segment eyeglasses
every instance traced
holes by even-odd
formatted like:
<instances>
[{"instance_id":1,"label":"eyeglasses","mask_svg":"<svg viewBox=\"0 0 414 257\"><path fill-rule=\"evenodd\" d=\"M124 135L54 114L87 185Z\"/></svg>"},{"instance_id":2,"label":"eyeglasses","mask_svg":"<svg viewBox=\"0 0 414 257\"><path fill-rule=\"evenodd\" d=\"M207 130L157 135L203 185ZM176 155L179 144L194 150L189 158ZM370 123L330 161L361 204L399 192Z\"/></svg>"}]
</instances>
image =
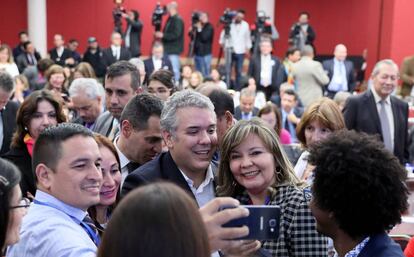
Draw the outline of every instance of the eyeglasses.
<instances>
[{"instance_id":1,"label":"eyeglasses","mask_svg":"<svg viewBox=\"0 0 414 257\"><path fill-rule=\"evenodd\" d=\"M19 203L18 205L14 206L10 206L10 209L25 208L31 207L30 206L30 200L27 198L22 198Z\"/></svg>"}]
</instances>

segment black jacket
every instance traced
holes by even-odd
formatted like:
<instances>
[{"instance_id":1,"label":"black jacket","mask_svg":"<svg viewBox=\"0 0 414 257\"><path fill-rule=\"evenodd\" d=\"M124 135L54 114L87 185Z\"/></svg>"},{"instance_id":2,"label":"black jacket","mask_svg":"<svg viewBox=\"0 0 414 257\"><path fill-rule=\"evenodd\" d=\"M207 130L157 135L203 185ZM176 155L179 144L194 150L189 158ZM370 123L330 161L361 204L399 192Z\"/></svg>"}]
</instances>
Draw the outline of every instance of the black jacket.
<instances>
[{"instance_id":1,"label":"black jacket","mask_svg":"<svg viewBox=\"0 0 414 257\"><path fill-rule=\"evenodd\" d=\"M208 55L212 53L212 46L214 34L214 30L213 26L209 23L205 24L200 32L198 30L196 33L194 44L194 55L199 56L204 56ZM191 32L191 36L193 35Z\"/></svg>"},{"instance_id":2,"label":"black jacket","mask_svg":"<svg viewBox=\"0 0 414 257\"><path fill-rule=\"evenodd\" d=\"M6 159L14 163L18 167L21 172L22 176L20 183L22 194L25 198L27 196L27 192L30 192L34 197L36 190L35 176L32 167L32 160L30 155L26 147L22 141L23 146L15 148L12 147L9 152L2 156L2 158Z\"/></svg>"},{"instance_id":3,"label":"black jacket","mask_svg":"<svg viewBox=\"0 0 414 257\"><path fill-rule=\"evenodd\" d=\"M178 15L170 16L168 19L164 28L162 41L163 43L165 52L167 55L172 54L176 54L178 55L182 53L184 46L184 24L182 18L177 14Z\"/></svg>"},{"instance_id":4,"label":"black jacket","mask_svg":"<svg viewBox=\"0 0 414 257\"><path fill-rule=\"evenodd\" d=\"M105 66L106 67L108 67L117 61L115 57L113 55L111 47L107 48L102 51L103 53L102 59ZM131 57L131 55L128 49L124 47L121 47L120 54L120 59L118 60L124 60L128 61Z\"/></svg>"},{"instance_id":5,"label":"black jacket","mask_svg":"<svg viewBox=\"0 0 414 257\"><path fill-rule=\"evenodd\" d=\"M148 80L151 75L154 71L154 64L152 58L153 57L147 58L149 59L144 60L145 74L146 72L144 82L143 84L148 84ZM162 60L161 69L166 69L171 71L172 73L173 71L172 64L167 56L163 56Z\"/></svg>"},{"instance_id":6,"label":"black jacket","mask_svg":"<svg viewBox=\"0 0 414 257\"><path fill-rule=\"evenodd\" d=\"M65 60L69 58L73 58L73 53L69 49L65 48L61 56L59 58L56 49L57 48L53 48L53 49L49 51L50 59L52 59L55 63L56 64L63 66L65 66Z\"/></svg>"},{"instance_id":7,"label":"black jacket","mask_svg":"<svg viewBox=\"0 0 414 257\"><path fill-rule=\"evenodd\" d=\"M3 142L0 151L0 155L7 153L9 151L12 138L14 131L15 133L16 125L16 115L19 105L15 102L9 101L6 105L4 110L3 110L1 114L3 126Z\"/></svg>"},{"instance_id":8,"label":"black jacket","mask_svg":"<svg viewBox=\"0 0 414 257\"><path fill-rule=\"evenodd\" d=\"M141 55L141 37L143 26L142 22L138 20L139 21L136 21L132 20L128 18L126 19L127 23L127 28L124 34L124 40L129 28L131 29L130 32L129 40L130 40L129 44L129 48L128 48L130 52L132 57L137 57Z\"/></svg>"},{"instance_id":9,"label":"black jacket","mask_svg":"<svg viewBox=\"0 0 414 257\"><path fill-rule=\"evenodd\" d=\"M96 52L94 53L91 52L88 48L84 54L83 61L89 63L93 68L97 77L104 77L104 76L106 72L106 68L103 62L103 54L100 48L98 47Z\"/></svg>"}]
</instances>

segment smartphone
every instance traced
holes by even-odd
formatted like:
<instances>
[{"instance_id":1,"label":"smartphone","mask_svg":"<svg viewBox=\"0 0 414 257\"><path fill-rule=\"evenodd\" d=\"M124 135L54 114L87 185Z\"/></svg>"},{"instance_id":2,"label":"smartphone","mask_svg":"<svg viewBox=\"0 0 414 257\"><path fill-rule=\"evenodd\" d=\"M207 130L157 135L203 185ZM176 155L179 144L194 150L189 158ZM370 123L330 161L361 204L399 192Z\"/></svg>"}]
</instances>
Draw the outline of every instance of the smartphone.
<instances>
[{"instance_id":1,"label":"smartphone","mask_svg":"<svg viewBox=\"0 0 414 257\"><path fill-rule=\"evenodd\" d=\"M238 239L270 240L277 240L279 235L280 215L281 215L280 206L256 205L246 205L241 207L249 209L249 216L237 219L232 220L222 226L225 227L240 227L246 225L249 229L249 234L246 236ZM229 208L235 208L227 206L220 208L223 210Z\"/></svg>"}]
</instances>

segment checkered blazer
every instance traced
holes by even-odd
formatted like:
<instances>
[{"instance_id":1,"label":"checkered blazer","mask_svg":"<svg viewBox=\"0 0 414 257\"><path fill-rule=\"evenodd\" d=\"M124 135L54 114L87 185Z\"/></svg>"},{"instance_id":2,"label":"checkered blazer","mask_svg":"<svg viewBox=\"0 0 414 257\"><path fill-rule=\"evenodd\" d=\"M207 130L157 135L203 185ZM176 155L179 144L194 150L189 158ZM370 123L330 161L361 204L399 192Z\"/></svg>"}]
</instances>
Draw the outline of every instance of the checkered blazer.
<instances>
[{"instance_id":1,"label":"checkered blazer","mask_svg":"<svg viewBox=\"0 0 414 257\"><path fill-rule=\"evenodd\" d=\"M278 205L281 209L280 232L278 240L272 240L262 241L262 248L269 252L272 256L283 257L324 257L328 256L328 239L320 234L316 230L316 222L308 206L308 204L311 198L310 193L290 185L282 185L275 188L275 193L271 198L269 205ZM250 201L248 194L245 190L241 195L233 196L246 206Z\"/></svg>"}]
</instances>

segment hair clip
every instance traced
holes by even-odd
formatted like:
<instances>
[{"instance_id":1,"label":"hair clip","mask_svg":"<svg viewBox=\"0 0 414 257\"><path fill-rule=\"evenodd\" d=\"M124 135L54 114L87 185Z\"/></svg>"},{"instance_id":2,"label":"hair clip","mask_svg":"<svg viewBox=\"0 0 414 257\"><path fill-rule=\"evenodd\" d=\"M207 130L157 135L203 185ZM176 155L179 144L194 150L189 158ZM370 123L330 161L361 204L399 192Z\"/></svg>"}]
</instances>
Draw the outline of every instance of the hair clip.
<instances>
[{"instance_id":1,"label":"hair clip","mask_svg":"<svg viewBox=\"0 0 414 257\"><path fill-rule=\"evenodd\" d=\"M3 176L0 175L0 183L1 183L5 186L7 187L8 186L10 182Z\"/></svg>"}]
</instances>

